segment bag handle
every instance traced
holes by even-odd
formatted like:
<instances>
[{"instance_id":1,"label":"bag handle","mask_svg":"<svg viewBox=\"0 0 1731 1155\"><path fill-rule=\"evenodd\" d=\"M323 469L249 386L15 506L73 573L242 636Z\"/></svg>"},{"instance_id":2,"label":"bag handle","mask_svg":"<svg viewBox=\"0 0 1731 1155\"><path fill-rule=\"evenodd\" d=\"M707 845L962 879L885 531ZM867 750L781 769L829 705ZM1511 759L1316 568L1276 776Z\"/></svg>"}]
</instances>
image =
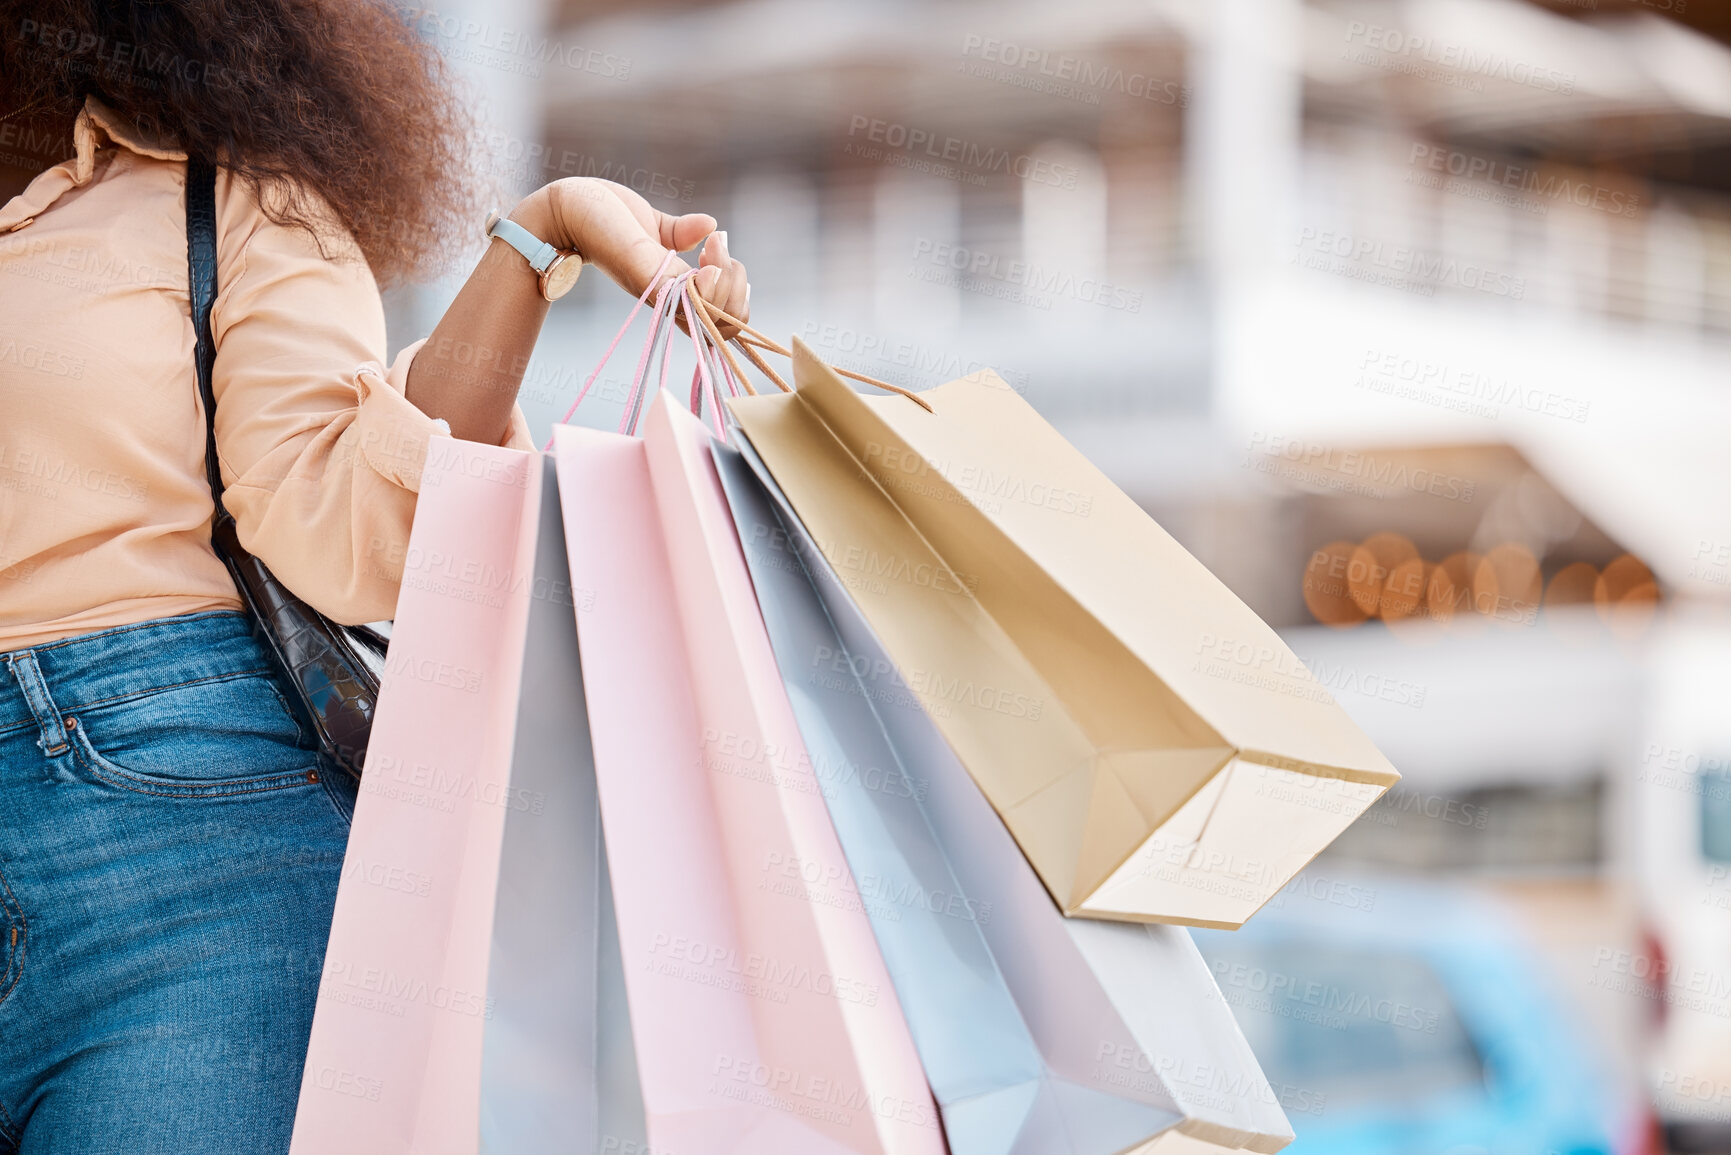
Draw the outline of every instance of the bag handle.
<instances>
[{"instance_id":1,"label":"bag handle","mask_svg":"<svg viewBox=\"0 0 1731 1155\"><path fill-rule=\"evenodd\" d=\"M205 461L207 480L214 501L213 534L219 523L229 516L221 498L224 491L216 445L213 377L215 346L211 325L211 311L218 292L218 269L215 198L216 168L208 162L190 157L186 166L185 208L189 269L190 310L195 334L195 370L206 426Z\"/></svg>"},{"instance_id":2,"label":"bag handle","mask_svg":"<svg viewBox=\"0 0 1731 1155\"><path fill-rule=\"evenodd\" d=\"M652 295L650 326L634 375L619 429L622 434L634 430L641 408L645 383L656 362L661 367L661 385L665 388L670 351L671 330L667 326L677 311L684 309L698 359L691 392L692 413L699 413L704 396L709 398L718 435L723 435L720 400L714 381L720 376L730 395L755 392L707 315L693 308L690 301L701 300L692 290L691 281L696 269L663 280L663 275L679 254L669 250L562 418L560 423L569 423ZM726 358L725 372L716 372L713 357L716 349ZM543 448L552 448L551 436Z\"/></svg>"},{"instance_id":3,"label":"bag handle","mask_svg":"<svg viewBox=\"0 0 1731 1155\"><path fill-rule=\"evenodd\" d=\"M793 355L789 350L712 303L698 298L707 315L706 323L712 334L719 338L713 323L717 318L736 327L740 332L733 340L757 368L761 371L784 392L793 392L792 388L756 353L754 347L765 349L791 359ZM935 412L930 404L918 394L881 380L832 365L828 367L838 375L868 384L909 399L929 412Z\"/></svg>"},{"instance_id":4,"label":"bag handle","mask_svg":"<svg viewBox=\"0 0 1731 1155\"><path fill-rule=\"evenodd\" d=\"M634 432L638 421L649 375L655 365L659 364L661 371L660 385L664 387L671 349L671 327L667 324L678 299L671 294L674 280L659 285L648 333L630 387L617 432L627 434Z\"/></svg>"},{"instance_id":5,"label":"bag handle","mask_svg":"<svg viewBox=\"0 0 1731 1155\"><path fill-rule=\"evenodd\" d=\"M673 337L672 321L683 311L696 362L692 377L689 405L692 415L701 416L705 399L709 402L711 422L717 437L726 440L718 378L730 396L752 388L731 365L723 367L715 358L718 336L711 338L712 327L698 323L701 315L692 303L698 299L694 287L695 270L687 270L659 286L650 336L640 360L619 428L621 434L635 431L653 365L659 363L659 389L667 388Z\"/></svg>"},{"instance_id":6,"label":"bag handle","mask_svg":"<svg viewBox=\"0 0 1731 1155\"><path fill-rule=\"evenodd\" d=\"M693 414L698 413L703 396L709 396L717 434L725 439L715 381L718 376L726 385L730 396L757 394L729 346L733 345L782 392L795 392L756 350L763 349L791 359L792 351L697 294L691 285L696 269L665 280L661 279L678 252L669 250L559 423L569 423L639 313L655 294L650 326L620 426L621 433L633 430L640 414L644 383L658 339L664 336L662 326L683 309L698 360L691 392ZM935 412L929 402L914 392L866 375L832 365L834 373L907 398L929 412ZM739 330L731 342L722 337L716 324L718 319ZM669 350L664 345L661 360L661 386L665 387ZM552 449L551 435L542 449ZM720 364L714 364L712 354L720 355ZM708 342L698 336L700 327Z\"/></svg>"},{"instance_id":7,"label":"bag handle","mask_svg":"<svg viewBox=\"0 0 1731 1155\"><path fill-rule=\"evenodd\" d=\"M568 424L616 350L638 314L646 303L669 264L677 257L677 252L669 250L654 275L636 301L621 327L587 379L578 394L561 419L560 424ZM639 369L640 374L649 352L646 347L644 355L640 360ZM650 337L653 341L657 322L653 320ZM544 448L551 450L553 442L550 436Z\"/></svg>"}]
</instances>

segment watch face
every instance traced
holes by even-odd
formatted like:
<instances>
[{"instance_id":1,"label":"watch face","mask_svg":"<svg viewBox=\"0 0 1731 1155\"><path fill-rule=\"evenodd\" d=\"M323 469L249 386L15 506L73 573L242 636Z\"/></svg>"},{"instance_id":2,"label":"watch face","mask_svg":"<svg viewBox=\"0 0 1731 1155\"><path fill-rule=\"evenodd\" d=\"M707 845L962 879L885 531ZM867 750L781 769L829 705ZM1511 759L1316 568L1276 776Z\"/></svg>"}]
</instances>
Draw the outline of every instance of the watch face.
<instances>
[{"instance_id":1,"label":"watch face","mask_svg":"<svg viewBox=\"0 0 1731 1155\"><path fill-rule=\"evenodd\" d=\"M567 254L556 259L555 263L547 269L543 277L543 292L548 300L557 300L570 291L577 281L584 264L580 258Z\"/></svg>"}]
</instances>

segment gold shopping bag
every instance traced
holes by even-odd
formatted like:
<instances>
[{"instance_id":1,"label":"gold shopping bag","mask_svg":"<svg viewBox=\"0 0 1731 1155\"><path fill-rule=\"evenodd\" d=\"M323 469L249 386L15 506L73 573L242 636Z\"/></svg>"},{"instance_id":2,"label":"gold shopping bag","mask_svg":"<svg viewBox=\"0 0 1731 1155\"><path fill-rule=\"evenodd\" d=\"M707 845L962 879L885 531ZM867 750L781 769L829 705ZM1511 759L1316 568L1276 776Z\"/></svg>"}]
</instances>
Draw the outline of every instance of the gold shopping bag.
<instances>
[{"instance_id":1,"label":"gold shopping bag","mask_svg":"<svg viewBox=\"0 0 1731 1155\"><path fill-rule=\"evenodd\" d=\"M799 341L794 342L795 392L732 399L733 415L877 634L895 669L851 670L847 656L815 650L805 677L815 686L862 676L867 696L917 701L930 713L1067 915L1236 929L1397 780L1398 774L1271 629L991 372L977 373L910 398L860 396Z\"/></svg>"}]
</instances>

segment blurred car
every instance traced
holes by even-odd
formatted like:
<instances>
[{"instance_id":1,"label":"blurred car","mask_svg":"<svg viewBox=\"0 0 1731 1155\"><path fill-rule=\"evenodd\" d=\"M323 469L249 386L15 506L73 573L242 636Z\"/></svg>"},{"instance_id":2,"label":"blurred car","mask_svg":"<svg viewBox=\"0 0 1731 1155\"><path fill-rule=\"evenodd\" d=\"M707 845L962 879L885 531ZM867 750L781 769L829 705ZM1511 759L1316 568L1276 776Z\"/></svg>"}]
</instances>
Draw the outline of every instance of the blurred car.
<instances>
[{"instance_id":1,"label":"blurred car","mask_svg":"<svg viewBox=\"0 0 1731 1155\"><path fill-rule=\"evenodd\" d=\"M1646 931L1641 950L1608 961L1612 979L1651 1004L1654 1035L1647 1065L1653 1100L1670 1150L1679 1155L1731 1154L1731 706L1731 628L1711 619L1669 622L1650 650L1652 686L1631 794L1637 884Z\"/></svg>"},{"instance_id":2,"label":"blurred car","mask_svg":"<svg viewBox=\"0 0 1731 1155\"><path fill-rule=\"evenodd\" d=\"M1298 1134L1288 1155L1633 1155L1644 1148L1627 1137L1627 1112L1612 1101L1586 1039L1552 996L1529 953L1495 904L1458 888L1366 878L1319 880L1313 867L1238 932L1192 932Z\"/></svg>"}]
</instances>

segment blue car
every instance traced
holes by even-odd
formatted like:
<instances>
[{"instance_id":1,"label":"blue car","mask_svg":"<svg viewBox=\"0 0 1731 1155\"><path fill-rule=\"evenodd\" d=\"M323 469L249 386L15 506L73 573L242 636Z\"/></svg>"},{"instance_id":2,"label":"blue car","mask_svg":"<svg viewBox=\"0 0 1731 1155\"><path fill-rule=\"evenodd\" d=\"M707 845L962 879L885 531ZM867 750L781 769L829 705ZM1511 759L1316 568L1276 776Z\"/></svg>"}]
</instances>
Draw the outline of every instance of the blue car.
<instances>
[{"instance_id":1,"label":"blue car","mask_svg":"<svg viewBox=\"0 0 1731 1155\"><path fill-rule=\"evenodd\" d=\"M1370 879L1320 880L1313 867L1237 932L1194 930L1194 936L1298 1135L1286 1155L1628 1155L1611 1137L1628 1132L1589 1048L1495 904L1457 888Z\"/></svg>"}]
</instances>

